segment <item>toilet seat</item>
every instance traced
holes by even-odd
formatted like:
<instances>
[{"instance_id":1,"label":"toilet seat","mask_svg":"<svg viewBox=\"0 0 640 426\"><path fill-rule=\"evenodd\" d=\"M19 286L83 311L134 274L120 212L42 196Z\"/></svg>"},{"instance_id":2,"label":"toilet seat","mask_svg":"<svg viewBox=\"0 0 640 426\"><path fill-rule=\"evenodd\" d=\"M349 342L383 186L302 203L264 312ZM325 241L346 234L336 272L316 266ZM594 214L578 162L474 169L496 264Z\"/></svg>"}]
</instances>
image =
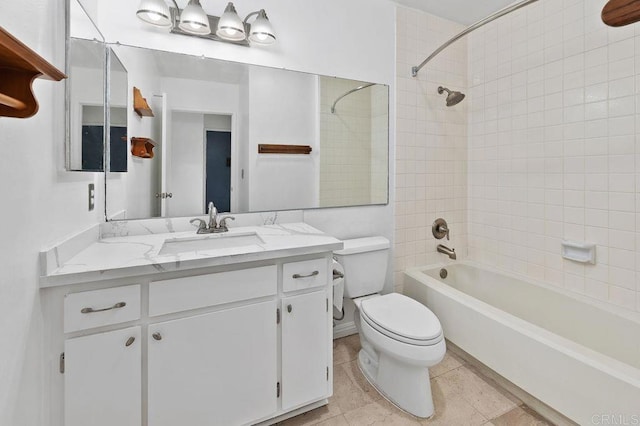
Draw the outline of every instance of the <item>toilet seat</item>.
<instances>
[{"instance_id":1,"label":"toilet seat","mask_svg":"<svg viewBox=\"0 0 640 426\"><path fill-rule=\"evenodd\" d=\"M443 340L443 334L441 325L437 317L427 307L408 297L397 293L392 293L386 295L364 299L360 304L361 317L373 328L391 339L401 342L419 346L433 346Z\"/></svg>"}]
</instances>

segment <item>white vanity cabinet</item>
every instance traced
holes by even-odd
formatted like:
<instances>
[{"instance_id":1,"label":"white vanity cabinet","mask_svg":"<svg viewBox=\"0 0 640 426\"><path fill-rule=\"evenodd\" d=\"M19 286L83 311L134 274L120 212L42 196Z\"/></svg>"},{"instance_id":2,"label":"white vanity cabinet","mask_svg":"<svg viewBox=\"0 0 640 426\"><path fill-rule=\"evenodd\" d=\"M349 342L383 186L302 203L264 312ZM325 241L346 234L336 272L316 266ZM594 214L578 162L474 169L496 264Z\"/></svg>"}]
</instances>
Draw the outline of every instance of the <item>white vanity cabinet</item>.
<instances>
[{"instance_id":1,"label":"white vanity cabinet","mask_svg":"<svg viewBox=\"0 0 640 426\"><path fill-rule=\"evenodd\" d=\"M327 394L330 387L329 381L330 377L328 354L326 348L327 340L321 337L327 335L327 317L330 311L326 286L329 268L325 258L284 263L283 267L282 330L282 409L290 409Z\"/></svg>"},{"instance_id":2,"label":"white vanity cabinet","mask_svg":"<svg viewBox=\"0 0 640 426\"><path fill-rule=\"evenodd\" d=\"M276 301L272 300L181 319L149 325L148 350L148 426L203 425L244 425L277 412L277 350Z\"/></svg>"},{"instance_id":3,"label":"white vanity cabinet","mask_svg":"<svg viewBox=\"0 0 640 426\"><path fill-rule=\"evenodd\" d=\"M331 252L324 251L306 255L167 273L161 272L131 279L124 278L105 283L89 283L51 289L46 305L52 310L46 315L59 320L52 323L50 360L55 360L64 347L64 368L55 372L51 396L52 406L49 426L113 426L238 425L271 424L281 419L325 404L332 393L332 324L330 267ZM56 400L60 402L61 409L56 408Z\"/></svg>"},{"instance_id":4,"label":"white vanity cabinet","mask_svg":"<svg viewBox=\"0 0 640 426\"><path fill-rule=\"evenodd\" d=\"M137 326L119 330L65 340L65 386L64 393L66 426L114 426L132 426L141 424L141 328Z\"/></svg>"},{"instance_id":5,"label":"white vanity cabinet","mask_svg":"<svg viewBox=\"0 0 640 426\"><path fill-rule=\"evenodd\" d=\"M327 327L326 320L328 308L327 296L325 291L316 291L311 293L282 298L283 313L282 318L282 408L286 410L299 406L306 402L320 398L328 393L329 387L329 364L326 347L327 339L322 337L327 334Z\"/></svg>"}]
</instances>

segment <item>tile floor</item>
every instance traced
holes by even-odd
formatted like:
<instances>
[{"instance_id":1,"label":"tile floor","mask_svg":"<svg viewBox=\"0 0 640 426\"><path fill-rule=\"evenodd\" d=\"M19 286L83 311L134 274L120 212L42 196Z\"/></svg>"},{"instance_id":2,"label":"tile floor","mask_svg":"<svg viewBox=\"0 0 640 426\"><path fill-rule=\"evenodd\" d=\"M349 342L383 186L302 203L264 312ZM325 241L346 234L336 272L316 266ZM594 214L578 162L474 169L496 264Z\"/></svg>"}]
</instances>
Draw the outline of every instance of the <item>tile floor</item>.
<instances>
[{"instance_id":1,"label":"tile floor","mask_svg":"<svg viewBox=\"0 0 640 426\"><path fill-rule=\"evenodd\" d=\"M443 361L430 371L435 407L435 416L428 420L416 418L401 411L381 397L362 375L357 365L356 357L360 346L358 334L334 341L334 393L328 405L279 423L283 426L317 425L322 426L391 425L439 425L454 426L463 425L528 426L551 425L516 398L476 373L475 369L453 354L448 351Z\"/></svg>"}]
</instances>

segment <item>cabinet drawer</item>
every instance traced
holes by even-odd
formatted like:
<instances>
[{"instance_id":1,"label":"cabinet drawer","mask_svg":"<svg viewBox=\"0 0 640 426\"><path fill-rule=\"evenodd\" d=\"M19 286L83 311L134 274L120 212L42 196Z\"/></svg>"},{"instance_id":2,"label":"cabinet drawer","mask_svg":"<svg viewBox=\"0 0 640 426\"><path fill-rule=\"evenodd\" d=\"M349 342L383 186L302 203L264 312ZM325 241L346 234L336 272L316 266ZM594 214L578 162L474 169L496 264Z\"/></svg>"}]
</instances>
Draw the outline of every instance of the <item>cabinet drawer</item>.
<instances>
[{"instance_id":1,"label":"cabinet drawer","mask_svg":"<svg viewBox=\"0 0 640 426\"><path fill-rule=\"evenodd\" d=\"M326 258L303 261L286 263L283 266L283 291L286 292L312 288L321 287L327 284L328 262Z\"/></svg>"},{"instance_id":2,"label":"cabinet drawer","mask_svg":"<svg viewBox=\"0 0 640 426\"><path fill-rule=\"evenodd\" d=\"M277 294L277 269L275 265L204 275L152 282L149 291L149 316L155 316L239 301L252 299Z\"/></svg>"},{"instance_id":3,"label":"cabinet drawer","mask_svg":"<svg viewBox=\"0 0 640 426\"><path fill-rule=\"evenodd\" d=\"M64 301L64 333L136 320L140 318L140 284L120 287L66 294Z\"/></svg>"}]
</instances>

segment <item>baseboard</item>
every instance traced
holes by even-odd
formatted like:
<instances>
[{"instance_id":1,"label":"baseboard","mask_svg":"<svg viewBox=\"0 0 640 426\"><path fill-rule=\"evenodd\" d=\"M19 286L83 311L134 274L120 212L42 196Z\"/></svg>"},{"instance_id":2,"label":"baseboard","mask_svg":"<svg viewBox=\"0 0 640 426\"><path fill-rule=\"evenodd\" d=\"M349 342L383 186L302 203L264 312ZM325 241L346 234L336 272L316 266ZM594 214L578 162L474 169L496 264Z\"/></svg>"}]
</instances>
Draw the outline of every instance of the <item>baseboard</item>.
<instances>
[{"instance_id":1,"label":"baseboard","mask_svg":"<svg viewBox=\"0 0 640 426\"><path fill-rule=\"evenodd\" d=\"M344 337L358 333L357 328L356 330L355 322L347 322L334 326L333 331L333 338L336 339Z\"/></svg>"}]
</instances>

